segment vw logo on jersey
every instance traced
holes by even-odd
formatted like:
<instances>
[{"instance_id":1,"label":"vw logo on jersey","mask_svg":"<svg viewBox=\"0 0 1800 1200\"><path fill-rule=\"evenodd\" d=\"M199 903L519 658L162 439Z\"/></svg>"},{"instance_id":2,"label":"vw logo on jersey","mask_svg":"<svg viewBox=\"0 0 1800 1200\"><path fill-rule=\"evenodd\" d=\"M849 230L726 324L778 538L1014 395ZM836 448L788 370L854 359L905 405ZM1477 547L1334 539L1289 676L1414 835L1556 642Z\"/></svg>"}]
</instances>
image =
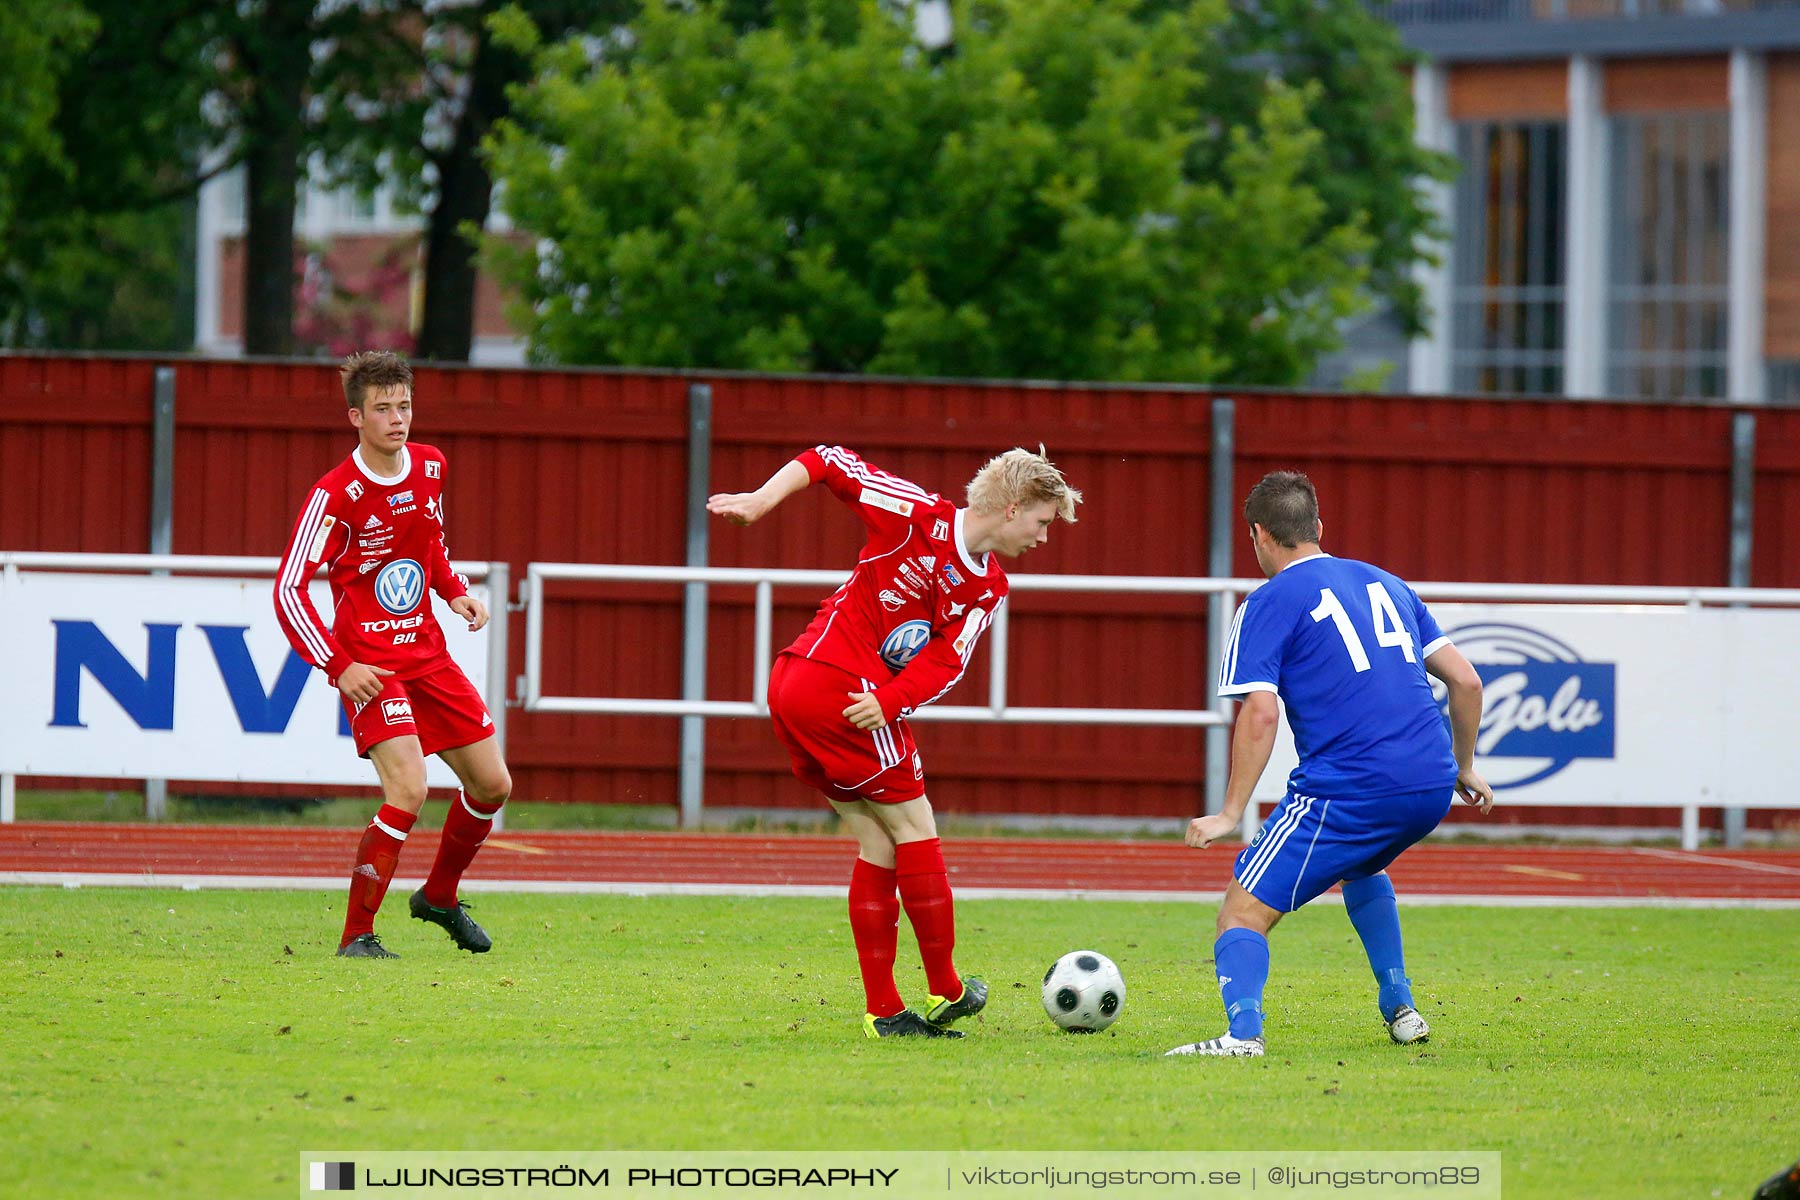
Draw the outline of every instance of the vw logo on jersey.
<instances>
[{"instance_id":1,"label":"vw logo on jersey","mask_svg":"<svg viewBox=\"0 0 1800 1200\"><path fill-rule=\"evenodd\" d=\"M1567 645L1543 631L1517 625L1483 622L1445 631L1475 668L1483 683L1483 707L1475 753L1486 759L1480 770L1495 789L1522 787L1545 780L1582 758L1611 759L1615 757L1616 663L1585 662ZM1441 706L1447 693L1441 682L1432 684Z\"/></svg>"},{"instance_id":2,"label":"vw logo on jersey","mask_svg":"<svg viewBox=\"0 0 1800 1200\"><path fill-rule=\"evenodd\" d=\"M401 559L388 563L375 578L375 594L378 601L387 611L397 616L409 614L418 606L423 597L425 576L420 564L410 559Z\"/></svg>"},{"instance_id":3,"label":"vw logo on jersey","mask_svg":"<svg viewBox=\"0 0 1800 1200\"><path fill-rule=\"evenodd\" d=\"M897 672L905 668L924 646L930 637L930 624L922 620L911 620L896 626L885 638L880 649L880 655L884 662Z\"/></svg>"}]
</instances>

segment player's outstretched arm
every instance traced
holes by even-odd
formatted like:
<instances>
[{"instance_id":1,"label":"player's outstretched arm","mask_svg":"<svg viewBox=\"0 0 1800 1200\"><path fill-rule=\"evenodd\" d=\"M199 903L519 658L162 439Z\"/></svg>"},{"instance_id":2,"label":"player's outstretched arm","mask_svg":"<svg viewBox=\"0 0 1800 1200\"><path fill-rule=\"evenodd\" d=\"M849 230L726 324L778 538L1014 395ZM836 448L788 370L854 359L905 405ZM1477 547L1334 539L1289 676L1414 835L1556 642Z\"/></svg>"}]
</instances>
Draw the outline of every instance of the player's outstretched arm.
<instances>
[{"instance_id":1,"label":"player's outstretched arm","mask_svg":"<svg viewBox=\"0 0 1800 1200\"><path fill-rule=\"evenodd\" d=\"M755 491L743 493L724 493L712 495L707 502L708 511L741 525L753 524L794 494L810 486L812 479L806 466L797 460L788 462Z\"/></svg>"},{"instance_id":2,"label":"player's outstretched arm","mask_svg":"<svg viewBox=\"0 0 1800 1200\"><path fill-rule=\"evenodd\" d=\"M1473 769L1472 760L1482 712L1482 683L1474 668L1454 645L1444 645L1427 657L1424 664L1428 672L1446 685L1454 755L1458 770L1456 790L1465 803L1479 807L1484 814L1490 811L1494 801L1492 789Z\"/></svg>"}]
</instances>

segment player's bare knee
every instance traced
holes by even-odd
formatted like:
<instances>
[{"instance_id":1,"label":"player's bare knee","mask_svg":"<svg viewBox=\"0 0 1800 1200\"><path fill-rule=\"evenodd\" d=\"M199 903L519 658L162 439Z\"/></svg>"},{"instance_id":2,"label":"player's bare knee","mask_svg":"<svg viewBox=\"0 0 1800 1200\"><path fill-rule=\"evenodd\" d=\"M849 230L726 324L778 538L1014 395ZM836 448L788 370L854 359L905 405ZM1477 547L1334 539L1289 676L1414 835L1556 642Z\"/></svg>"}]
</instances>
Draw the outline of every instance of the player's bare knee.
<instances>
[{"instance_id":1,"label":"player's bare knee","mask_svg":"<svg viewBox=\"0 0 1800 1200\"><path fill-rule=\"evenodd\" d=\"M512 782L509 772L502 768L497 776L493 776L475 781L472 786L465 788L465 792L470 799L485 806L494 806L503 805L510 797Z\"/></svg>"},{"instance_id":2,"label":"player's bare knee","mask_svg":"<svg viewBox=\"0 0 1800 1200\"><path fill-rule=\"evenodd\" d=\"M1218 911L1215 927L1217 936L1221 936L1233 929L1246 929L1266 935L1280 919L1281 913L1258 900L1234 881Z\"/></svg>"},{"instance_id":3,"label":"player's bare knee","mask_svg":"<svg viewBox=\"0 0 1800 1200\"><path fill-rule=\"evenodd\" d=\"M859 857L876 867L891 870L896 867L896 858L894 843L884 838L859 838Z\"/></svg>"},{"instance_id":4,"label":"player's bare knee","mask_svg":"<svg viewBox=\"0 0 1800 1200\"><path fill-rule=\"evenodd\" d=\"M879 814L880 819L895 844L927 840L938 837L934 815L928 800L923 796L897 804L872 806Z\"/></svg>"},{"instance_id":5,"label":"player's bare knee","mask_svg":"<svg viewBox=\"0 0 1800 1200\"><path fill-rule=\"evenodd\" d=\"M385 803L414 814L420 811L427 797L428 788L425 776L422 770L415 778L409 775L383 781L383 798Z\"/></svg>"}]
</instances>

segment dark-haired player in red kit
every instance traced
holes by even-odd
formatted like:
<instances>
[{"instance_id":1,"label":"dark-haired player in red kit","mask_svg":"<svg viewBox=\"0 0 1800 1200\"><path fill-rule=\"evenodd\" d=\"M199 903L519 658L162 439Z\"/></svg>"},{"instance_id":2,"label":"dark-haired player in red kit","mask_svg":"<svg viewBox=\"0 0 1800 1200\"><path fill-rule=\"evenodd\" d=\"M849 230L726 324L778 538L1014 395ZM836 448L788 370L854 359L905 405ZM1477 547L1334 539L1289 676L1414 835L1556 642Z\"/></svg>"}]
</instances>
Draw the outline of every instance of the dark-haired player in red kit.
<instances>
[{"instance_id":1,"label":"dark-haired player in red kit","mask_svg":"<svg viewBox=\"0 0 1800 1200\"><path fill-rule=\"evenodd\" d=\"M849 918L865 988L867 1036L962 1037L950 1024L982 1010L988 991L982 979L960 979L954 965L954 905L931 805L925 795L924 770L906 716L950 691L966 670L981 634L1007 595L1008 583L996 555L1015 557L1046 541L1052 520L1074 521L1080 495L1042 453L1013 449L987 462L969 483L967 509L870 465L848 449L824 445L802 452L754 492L711 496L708 510L747 526L811 483L822 482L866 524L867 541L849 581L824 600L808 629L780 654L770 679L769 704L776 733L789 751L795 776L824 794L860 846L849 887ZM905 1006L894 979L898 915L903 906L916 934L930 992L922 1014Z\"/></svg>"},{"instance_id":2,"label":"dark-haired player in red kit","mask_svg":"<svg viewBox=\"0 0 1800 1200\"><path fill-rule=\"evenodd\" d=\"M427 592L436 592L476 632L488 622L489 612L450 565L444 539L445 456L434 447L408 443L413 405L411 368L398 353L373 350L350 356L340 369L350 423L359 433L359 447L311 488L282 558L274 592L275 610L291 645L341 692L357 752L374 763L385 801L361 839L350 883L347 915L338 956L396 958L372 929L404 842L427 795L425 755L439 754L463 784L447 815L437 858L423 887L410 896L411 916L442 926L460 949L486 953L492 942L457 897L457 887L510 793L511 780L493 734L493 722L476 689L450 657ZM336 615L326 628L308 597L308 581L321 564L327 568Z\"/></svg>"}]
</instances>

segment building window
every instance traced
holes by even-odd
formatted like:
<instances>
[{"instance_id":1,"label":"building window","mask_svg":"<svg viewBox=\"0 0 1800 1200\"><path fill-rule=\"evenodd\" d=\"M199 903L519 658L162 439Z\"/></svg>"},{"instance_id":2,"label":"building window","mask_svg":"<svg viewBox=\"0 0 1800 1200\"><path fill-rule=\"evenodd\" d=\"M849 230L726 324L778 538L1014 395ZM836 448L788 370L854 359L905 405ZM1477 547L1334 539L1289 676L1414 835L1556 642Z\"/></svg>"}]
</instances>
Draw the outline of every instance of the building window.
<instances>
[{"instance_id":1,"label":"building window","mask_svg":"<svg viewBox=\"0 0 1800 1200\"><path fill-rule=\"evenodd\" d=\"M1565 282L1566 123L1559 121L1506 122L1460 122L1455 133L1462 170L1456 188L1451 305L1451 378L1454 391L1489 393L1558 393L1562 392Z\"/></svg>"},{"instance_id":2,"label":"building window","mask_svg":"<svg viewBox=\"0 0 1800 1200\"><path fill-rule=\"evenodd\" d=\"M1786 404L1800 404L1800 359L1770 359L1766 365L1766 400Z\"/></svg>"},{"instance_id":3,"label":"building window","mask_svg":"<svg viewBox=\"0 0 1800 1200\"><path fill-rule=\"evenodd\" d=\"M1608 272L1608 393L1636 397L1724 396L1727 377L1729 116L1721 112L1618 116L1611 119L1613 209Z\"/></svg>"},{"instance_id":4,"label":"building window","mask_svg":"<svg viewBox=\"0 0 1800 1200\"><path fill-rule=\"evenodd\" d=\"M361 228L373 224L376 214L376 199L373 191L346 185L333 192L333 204L334 226L341 228Z\"/></svg>"},{"instance_id":5,"label":"building window","mask_svg":"<svg viewBox=\"0 0 1800 1200\"><path fill-rule=\"evenodd\" d=\"M227 225L241 229L247 220L246 203L245 169L239 165L217 176L218 196L218 208L222 221Z\"/></svg>"}]
</instances>

